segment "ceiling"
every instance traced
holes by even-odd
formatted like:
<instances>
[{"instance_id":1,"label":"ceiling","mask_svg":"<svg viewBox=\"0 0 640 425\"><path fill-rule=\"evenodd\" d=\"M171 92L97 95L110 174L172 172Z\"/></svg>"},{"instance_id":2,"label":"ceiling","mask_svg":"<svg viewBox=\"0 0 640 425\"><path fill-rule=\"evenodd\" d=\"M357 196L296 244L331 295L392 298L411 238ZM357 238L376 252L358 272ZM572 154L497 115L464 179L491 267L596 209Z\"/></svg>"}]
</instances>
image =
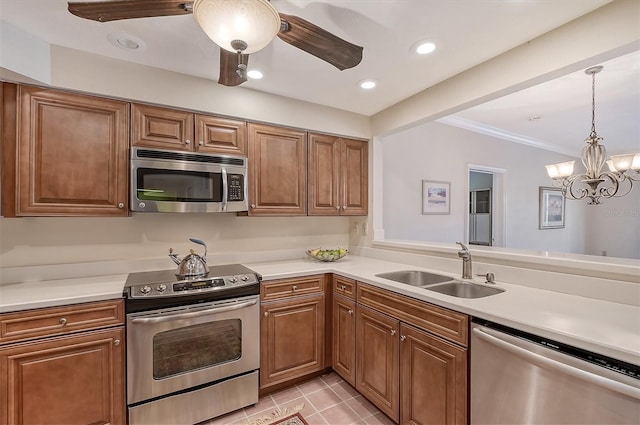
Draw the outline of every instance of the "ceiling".
<instances>
[{"instance_id":1,"label":"ceiling","mask_svg":"<svg viewBox=\"0 0 640 425\"><path fill-rule=\"evenodd\" d=\"M256 90L298 99L370 116L408 97L604 5L611 0L305 0L271 0L279 12L299 16L353 43L364 47L363 61L354 68L342 71L276 38L264 49L250 56L249 68L258 68L266 75L260 80L249 80L240 87L230 87L225 90ZM69 14L66 0L0 0L0 19L49 43L208 79L217 85L220 50L207 37L190 15L136 19L100 23L79 18ZM582 143L590 128L590 78L583 74L567 76L572 85L558 81L517 93L458 114L458 118L520 134L526 138L550 144L558 139L558 130L566 130L568 122L579 124L580 135L566 138ZM635 101L636 118L639 95L637 83L630 91L614 82L616 77L626 73L628 79L633 77L626 71L617 72L608 66L597 76L598 122L609 106L604 103L608 86ZM116 47L108 40L108 36L122 33L142 41L143 48L133 51ZM431 40L437 45L435 52L421 57L411 51L411 46L421 40ZM367 92L356 84L364 79L375 79L379 86ZM629 60L635 62L634 74L637 82L638 55ZM604 127L601 132L607 143L614 132L605 132ZM529 116L541 116L538 120L528 121ZM543 130L547 123L556 130Z\"/></svg>"}]
</instances>

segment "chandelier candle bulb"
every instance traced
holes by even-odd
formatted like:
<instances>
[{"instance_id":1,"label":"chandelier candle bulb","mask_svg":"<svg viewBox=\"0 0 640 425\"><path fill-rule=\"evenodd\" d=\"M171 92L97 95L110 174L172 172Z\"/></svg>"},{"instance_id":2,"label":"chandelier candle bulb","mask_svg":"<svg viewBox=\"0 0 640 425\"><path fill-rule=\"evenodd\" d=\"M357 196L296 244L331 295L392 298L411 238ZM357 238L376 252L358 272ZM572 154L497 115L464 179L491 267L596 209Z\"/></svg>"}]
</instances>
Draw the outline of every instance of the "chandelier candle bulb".
<instances>
[{"instance_id":1,"label":"chandelier candle bulb","mask_svg":"<svg viewBox=\"0 0 640 425\"><path fill-rule=\"evenodd\" d=\"M621 155L612 155L611 160L616 171L623 173L632 168L632 164L634 160L635 154L623 154Z\"/></svg>"}]
</instances>

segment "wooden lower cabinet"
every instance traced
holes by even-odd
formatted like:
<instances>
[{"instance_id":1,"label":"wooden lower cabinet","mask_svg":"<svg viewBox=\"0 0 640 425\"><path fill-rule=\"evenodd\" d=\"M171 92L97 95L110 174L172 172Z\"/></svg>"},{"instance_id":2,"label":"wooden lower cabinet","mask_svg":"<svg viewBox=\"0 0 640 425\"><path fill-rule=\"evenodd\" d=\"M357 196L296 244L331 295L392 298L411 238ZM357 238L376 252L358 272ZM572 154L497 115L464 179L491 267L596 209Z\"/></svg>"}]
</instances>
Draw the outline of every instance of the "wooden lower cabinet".
<instances>
[{"instance_id":1,"label":"wooden lower cabinet","mask_svg":"<svg viewBox=\"0 0 640 425\"><path fill-rule=\"evenodd\" d=\"M345 297L334 293L332 315L333 313L333 342L332 361L333 369L347 382L353 386L356 386L356 366L355 337L356 333L355 302L351 299Z\"/></svg>"},{"instance_id":2,"label":"wooden lower cabinet","mask_svg":"<svg viewBox=\"0 0 640 425\"><path fill-rule=\"evenodd\" d=\"M400 424L467 424L467 351L417 328L401 323L400 332Z\"/></svg>"},{"instance_id":3,"label":"wooden lower cabinet","mask_svg":"<svg viewBox=\"0 0 640 425\"><path fill-rule=\"evenodd\" d=\"M261 304L261 340L260 389L288 381L321 370L325 368L325 301L324 292L312 295L287 298L281 300Z\"/></svg>"},{"instance_id":4,"label":"wooden lower cabinet","mask_svg":"<svg viewBox=\"0 0 640 425\"><path fill-rule=\"evenodd\" d=\"M356 313L356 389L364 396L376 405L379 409L397 423L399 419L399 341L398 334L400 322L396 319L357 304Z\"/></svg>"},{"instance_id":5,"label":"wooden lower cabinet","mask_svg":"<svg viewBox=\"0 0 640 425\"><path fill-rule=\"evenodd\" d=\"M125 336L123 326L104 330L77 333L69 336L42 339L32 342L9 344L0 348L0 425L16 424L33 425L56 424L74 425L97 424L126 424L125 375Z\"/></svg>"},{"instance_id":6,"label":"wooden lower cabinet","mask_svg":"<svg viewBox=\"0 0 640 425\"><path fill-rule=\"evenodd\" d=\"M465 346L468 330L468 316L382 289L357 282L356 323L356 389L396 423L417 425L468 424L468 371L468 351ZM433 333L436 328L440 329L450 340ZM364 304L376 306L371 308Z\"/></svg>"}]
</instances>

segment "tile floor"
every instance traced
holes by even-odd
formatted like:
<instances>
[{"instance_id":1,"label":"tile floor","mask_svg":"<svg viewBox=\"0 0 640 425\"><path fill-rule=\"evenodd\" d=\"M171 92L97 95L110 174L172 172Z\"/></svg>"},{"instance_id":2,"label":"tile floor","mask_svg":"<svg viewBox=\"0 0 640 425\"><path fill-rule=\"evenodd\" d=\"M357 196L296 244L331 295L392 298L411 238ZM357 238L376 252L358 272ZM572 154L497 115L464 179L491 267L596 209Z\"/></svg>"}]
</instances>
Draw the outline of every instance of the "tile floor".
<instances>
[{"instance_id":1,"label":"tile floor","mask_svg":"<svg viewBox=\"0 0 640 425\"><path fill-rule=\"evenodd\" d=\"M301 414L310 425L393 425L394 423L361 395L338 375L333 372L284 390L264 396L257 404L231 413L206 423L206 425L242 425L260 417L270 416L272 412L304 404Z\"/></svg>"}]
</instances>

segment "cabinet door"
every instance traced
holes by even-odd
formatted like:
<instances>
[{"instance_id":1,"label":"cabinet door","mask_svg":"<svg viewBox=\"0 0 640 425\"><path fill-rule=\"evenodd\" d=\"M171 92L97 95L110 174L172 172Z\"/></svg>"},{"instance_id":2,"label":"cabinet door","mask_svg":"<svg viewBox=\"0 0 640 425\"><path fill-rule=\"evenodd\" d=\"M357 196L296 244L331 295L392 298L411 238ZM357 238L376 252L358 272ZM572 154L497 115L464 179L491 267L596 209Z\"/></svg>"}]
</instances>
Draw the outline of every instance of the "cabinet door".
<instances>
[{"instance_id":1,"label":"cabinet door","mask_svg":"<svg viewBox=\"0 0 640 425\"><path fill-rule=\"evenodd\" d=\"M261 388L266 387L324 369L325 333L324 325L325 315L324 294L310 296L261 304L261 361L260 376Z\"/></svg>"},{"instance_id":2,"label":"cabinet door","mask_svg":"<svg viewBox=\"0 0 640 425\"><path fill-rule=\"evenodd\" d=\"M399 324L398 320L362 306L358 305L356 311L356 389L392 419L397 423L399 418Z\"/></svg>"},{"instance_id":3,"label":"cabinet door","mask_svg":"<svg viewBox=\"0 0 640 425\"><path fill-rule=\"evenodd\" d=\"M291 216L296 215L306 215L307 157L306 132L271 126L255 124L248 124L249 142L249 150L250 206L249 215Z\"/></svg>"},{"instance_id":4,"label":"cabinet door","mask_svg":"<svg viewBox=\"0 0 640 425\"><path fill-rule=\"evenodd\" d=\"M31 424L35 425L50 424L80 425L91 424L124 424L126 420L124 349L124 329L120 327L107 330L82 333L67 337L46 339L38 342L8 345L0 349L0 424Z\"/></svg>"},{"instance_id":5,"label":"cabinet door","mask_svg":"<svg viewBox=\"0 0 640 425\"><path fill-rule=\"evenodd\" d=\"M19 88L20 118L18 149L17 216L87 215L127 216L128 168L129 163L127 138L128 116L128 104L124 102L25 86Z\"/></svg>"},{"instance_id":6,"label":"cabinet door","mask_svg":"<svg viewBox=\"0 0 640 425\"><path fill-rule=\"evenodd\" d=\"M175 150L183 150L190 151L194 150L193 136L194 132L194 115L189 112L148 105L136 104L132 104L131 111L131 145L136 146Z\"/></svg>"},{"instance_id":7,"label":"cabinet door","mask_svg":"<svg viewBox=\"0 0 640 425\"><path fill-rule=\"evenodd\" d=\"M353 386L356 386L355 339L356 332L355 321L355 302L342 296L334 294L333 307L333 369L346 381Z\"/></svg>"},{"instance_id":8,"label":"cabinet door","mask_svg":"<svg viewBox=\"0 0 640 425\"><path fill-rule=\"evenodd\" d=\"M247 145L246 122L205 115L198 114L195 118L195 139L197 143L197 151L202 152L246 156Z\"/></svg>"},{"instance_id":9,"label":"cabinet door","mask_svg":"<svg viewBox=\"0 0 640 425\"><path fill-rule=\"evenodd\" d=\"M400 331L401 336L400 353L401 377L400 381L401 419L401 424L467 424L467 351L409 325L401 324Z\"/></svg>"},{"instance_id":10,"label":"cabinet door","mask_svg":"<svg viewBox=\"0 0 640 425\"><path fill-rule=\"evenodd\" d=\"M341 206L340 193L340 162L342 147L341 139L335 136L316 134L309 134L309 139L308 146L309 152L308 175L309 182L308 187L308 215L339 215Z\"/></svg>"},{"instance_id":11,"label":"cabinet door","mask_svg":"<svg viewBox=\"0 0 640 425\"><path fill-rule=\"evenodd\" d=\"M341 139L343 143L342 161L341 170L342 179L341 184L341 206L340 211L342 215L368 215L368 143L365 141L346 139Z\"/></svg>"}]
</instances>

